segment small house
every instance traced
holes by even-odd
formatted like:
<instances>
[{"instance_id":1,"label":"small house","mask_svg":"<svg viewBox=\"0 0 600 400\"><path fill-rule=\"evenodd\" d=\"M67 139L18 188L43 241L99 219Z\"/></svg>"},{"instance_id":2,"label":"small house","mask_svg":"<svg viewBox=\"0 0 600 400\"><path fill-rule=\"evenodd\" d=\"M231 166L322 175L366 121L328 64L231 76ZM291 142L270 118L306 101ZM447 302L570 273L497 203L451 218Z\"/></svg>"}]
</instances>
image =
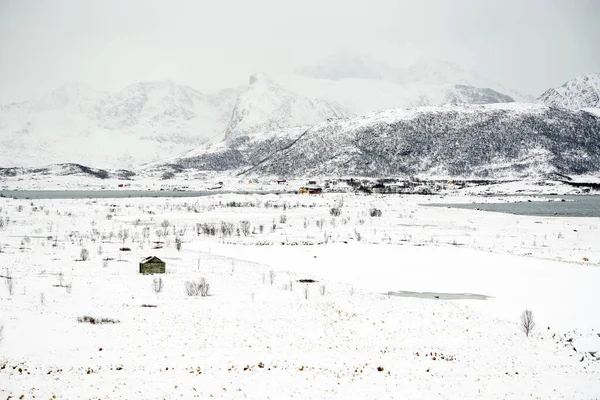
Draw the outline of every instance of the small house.
<instances>
[{"instance_id":1,"label":"small house","mask_svg":"<svg viewBox=\"0 0 600 400\"><path fill-rule=\"evenodd\" d=\"M299 191L300 194L321 194L322 192L322 188L317 186L304 186L306 187L301 187Z\"/></svg>"},{"instance_id":2,"label":"small house","mask_svg":"<svg viewBox=\"0 0 600 400\"><path fill-rule=\"evenodd\" d=\"M141 261L139 265L139 272L143 274L165 273L166 269L166 265L164 261L155 256L149 256Z\"/></svg>"}]
</instances>

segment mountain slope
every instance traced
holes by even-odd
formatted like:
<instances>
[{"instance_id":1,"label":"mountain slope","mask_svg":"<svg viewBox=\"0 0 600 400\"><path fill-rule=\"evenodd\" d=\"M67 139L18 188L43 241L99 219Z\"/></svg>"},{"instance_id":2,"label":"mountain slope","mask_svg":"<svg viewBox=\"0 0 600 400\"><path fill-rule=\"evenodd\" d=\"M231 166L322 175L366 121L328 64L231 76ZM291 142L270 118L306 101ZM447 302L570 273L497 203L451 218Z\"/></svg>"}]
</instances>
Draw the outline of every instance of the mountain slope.
<instances>
[{"instance_id":1,"label":"mountain slope","mask_svg":"<svg viewBox=\"0 0 600 400\"><path fill-rule=\"evenodd\" d=\"M14 103L0 107L0 166L39 166L57 163L71 162L106 168L128 168L144 163L164 158L166 154L183 153L225 129L235 100L240 90L225 91L211 95L205 95L189 87L177 85L170 81L136 83L116 93L99 92L80 84L67 84L34 102Z\"/></svg>"},{"instance_id":2,"label":"mountain slope","mask_svg":"<svg viewBox=\"0 0 600 400\"><path fill-rule=\"evenodd\" d=\"M479 106L469 105L418 108L409 110L390 110L355 119L316 126L289 150L279 153L257 168L257 172L269 175L308 175L317 174L332 175L385 176L401 174L436 174L448 176L514 176L556 172L568 174L580 174L600 170L600 119L588 113L554 109L544 106L516 104L496 104Z\"/></svg>"},{"instance_id":3,"label":"mountain slope","mask_svg":"<svg viewBox=\"0 0 600 400\"><path fill-rule=\"evenodd\" d=\"M532 176L554 172L577 175L600 170L600 118L586 112L576 112L539 105L514 103L487 105L456 105L388 110L356 118L326 122L310 127L254 137L239 138L239 143L218 144L215 148L206 148L195 156L180 160L176 164L183 168L240 172L250 170L253 175L280 176L360 176L431 175L461 177L507 177Z\"/></svg>"},{"instance_id":4,"label":"mountain slope","mask_svg":"<svg viewBox=\"0 0 600 400\"><path fill-rule=\"evenodd\" d=\"M315 97L312 98L286 89L264 74L256 74L251 76L249 86L239 97L233 110L231 119L225 133L225 138L229 140L242 136L247 136L262 132L267 132L304 125L312 125L328 119L347 117L353 115L338 104Z\"/></svg>"},{"instance_id":5,"label":"mountain slope","mask_svg":"<svg viewBox=\"0 0 600 400\"><path fill-rule=\"evenodd\" d=\"M570 80L561 86L556 88L552 88L543 93L537 100L549 106L561 107L573 110L588 108L600 108L600 73L594 74L585 74Z\"/></svg>"}]
</instances>

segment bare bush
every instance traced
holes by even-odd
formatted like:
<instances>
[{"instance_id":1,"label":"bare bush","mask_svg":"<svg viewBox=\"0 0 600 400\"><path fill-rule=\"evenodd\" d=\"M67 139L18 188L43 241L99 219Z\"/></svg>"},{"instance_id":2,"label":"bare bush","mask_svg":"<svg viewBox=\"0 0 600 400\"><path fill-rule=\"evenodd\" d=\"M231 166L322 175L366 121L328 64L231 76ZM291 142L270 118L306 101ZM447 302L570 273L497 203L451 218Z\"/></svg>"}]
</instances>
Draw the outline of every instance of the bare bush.
<instances>
[{"instance_id":1,"label":"bare bush","mask_svg":"<svg viewBox=\"0 0 600 400\"><path fill-rule=\"evenodd\" d=\"M14 280L12 276L10 271L7 270L5 278L5 283L7 287L9 295L12 296L14 293Z\"/></svg>"},{"instance_id":2,"label":"bare bush","mask_svg":"<svg viewBox=\"0 0 600 400\"><path fill-rule=\"evenodd\" d=\"M209 296L210 286L204 277L197 281L186 281L185 284L186 291L188 296L198 296L205 297Z\"/></svg>"},{"instance_id":3,"label":"bare bush","mask_svg":"<svg viewBox=\"0 0 600 400\"><path fill-rule=\"evenodd\" d=\"M530 310L525 310L521 315L521 317L520 326L524 333L525 333L527 337L535 327L535 323L532 311Z\"/></svg>"},{"instance_id":4,"label":"bare bush","mask_svg":"<svg viewBox=\"0 0 600 400\"><path fill-rule=\"evenodd\" d=\"M307 287L306 285L304 288L304 298L307 299L308 299L309 289L308 285Z\"/></svg>"},{"instance_id":5,"label":"bare bush","mask_svg":"<svg viewBox=\"0 0 600 400\"><path fill-rule=\"evenodd\" d=\"M287 223L287 215L285 214L281 214L279 220L280 223L283 224Z\"/></svg>"},{"instance_id":6,"label":"bare bush","mask_svg":"<svg viewBox=\"0 0 600 400\"><path fill-rule=\"evenodd\" d=\"M180 251L182 247L182 240L178 235L175 239L175 246L178 252L179 251Z\"/></svg>"},{"instance_id":7,"label":"bare bush","mask_svg":"<svg viewBox=\"0 0 600 400\"><path fill-rule=\"evenodd\" d=\"M153 281L152 286L153 291L157 294L161 293L163 288L163 282L162 277L154 277Z\"/></svg>"},{"instance_id":8,"label":"bare bush","mask_svg":"<svg viewBox=\"0 0 600 400\"><path fill-rule=\"evenodd\" d=\"M328 211L330 211L330 215L334 217L337 217L341 215L341 208L339 207L333 207Z\"/></svg>"},{"instance_id":9,"label":"bare bush","mask_svg":"<svg viewBox=\"0 0 600 400\"><path fill-rule=\"evenodd\" d=\"M45 299L45 295L42 291L42 293L40 293L40 305L44 306L46 301Z\"/></svg>"},{"instance_id":10,"label":"bare bush","mask_svg":"<svg viewBox=\"0 0 600 400\"><path fill-rule=\"evenodd\" d=\"M274 270L270 270L269 272L269 276L270 284L273 285L275 280L276 274Z\"/></svg>"},{"instance_id":11,"label":"bare bush","mask_svg":"<svg viewBox=\"0 0 600 400\"><path fill-rule=\"evenodd\" d=\"M113 324L120 323L120 320L116 319L108 318L98 318L86 315L82 317L78 317L77 321L80 323L89 323L94 325L99 324Z\"/></svg>"},{"instance_id":12,"label":"bare bush","mask_svg":"<svg viewBox=\"0 0 600 400\"><path fill-rule=\"evenodd\" d=\"M170 222L166 219L161 223L161 227L163 228L163 234L166 236L168 233L168 227L170 226Z\"/></svg>"},{"instance_id":13,"label":"bare bush","mask_svg":"<svg viewBox=\"0 0 600 400\"><path fill-rule=\"evenodd\" d=\"M87 261L89 258L89 250L86 248L82 248L80 252L80 259L83 261Z\"/></svg>"},{"instance_id":14,"label":"bare bush","mask_svg":"<svg viewBox=\"0 0 600 400\"><path fill-rule=\"evenodd\" d=\"M248 236L250 233L250 226L251 226L249 221L241 221L240 223L240 227L241 231L244 236Z\"/></svg>"},{"instance_id":15,"label":"bare bush","mask_svg":"<svg viewBox=\"0 0 600 400\"><path fill-rule=\"evenodd\" d=\"M382 212L381 210L376 208L373 208L369 210L369 215L372 217L380 217L382 216Z\"/></svg>"},{"instance_id":16,"label":"bare bush","mask_svg":"<svg viewBox=\"0 0 600 400\"><path fill-rule=\"evenodd\" d=\"M326 293L326 286L327 285L323 284L321 285L320 286L320 293L323 297Z\"/></svg>"},{"instance_id":17,"label":"bare bush","mask_svg":"<svg viewBox=\"0 0 600 400\"><path fill-rule=\"evenodd\" d=\"M290 291L293 291L293 282L294 281L290 280L289 285L289 287L288 285Z\"/></svg>"}]
</instances>

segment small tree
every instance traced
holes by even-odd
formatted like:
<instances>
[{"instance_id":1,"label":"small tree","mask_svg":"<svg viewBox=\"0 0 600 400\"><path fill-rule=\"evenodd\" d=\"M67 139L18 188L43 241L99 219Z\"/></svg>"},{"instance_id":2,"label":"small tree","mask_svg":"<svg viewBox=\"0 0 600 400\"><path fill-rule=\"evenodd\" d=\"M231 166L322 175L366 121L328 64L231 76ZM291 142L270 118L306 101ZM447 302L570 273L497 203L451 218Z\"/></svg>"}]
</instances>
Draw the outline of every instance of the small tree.
<instances>
[{"instance_id":1,"label":"small tree","mask_svg":"<svg viewBox=\"0 0 600 400\"><path fill-rule=\"evenodd\" d=\"M83 261L87 261L89 258L89 250L86 248L82 248L80 254L80 259Z\"/></svg>"},{"instance_id":2,"label":"small tree","mask_svg":"<svg viewBox=\"0 0 600 400\"><path fill-rule=\"evenodd\" d=\"M180 251L182 247L182 240L179 236L175 238L175 244L177 251Z\"/></svg>"},{"instance_id":3,"label":"small tree","mask_svg":"<svg viewBox=\"0 0 600 400\"><path fill-rule=\"evenodd\" d=\"M269 272L269 276L270 284L273 285L274 283L276 274L274 270L270 270Z\"/></svg>"},{"instance_id":4,"label":"small tree","mask_svg":"<svg viewBox=\"0 0 600 400\"><path fill-rule=\"evenodd\" d=\"M162 291L163 287L163 282L162 277L154 277L152 285L152 288L155 293L158 294Z\"/></svg>"},{"instance_id":5,"label":"small tree","mask_svg":"<svg viewBox=\"0 0 600 400\"><path fill-rule=\"evenodd\" d=\"M320 286L320 293L323 297L326 293L326 286L327 285L323 284L321 285Z\"/></svg>"},{"instance_id":6,"label":"small tree","mask_svg":"<svg viewBox=\"0 0 600 400\"><path fill-rule=\"evenodd\" d=\"M520 326L526 335L528 337L531 332L535 327L535 323L532 311L530 310L524 310L521 316Z\"/></svg>"}]
</instances>

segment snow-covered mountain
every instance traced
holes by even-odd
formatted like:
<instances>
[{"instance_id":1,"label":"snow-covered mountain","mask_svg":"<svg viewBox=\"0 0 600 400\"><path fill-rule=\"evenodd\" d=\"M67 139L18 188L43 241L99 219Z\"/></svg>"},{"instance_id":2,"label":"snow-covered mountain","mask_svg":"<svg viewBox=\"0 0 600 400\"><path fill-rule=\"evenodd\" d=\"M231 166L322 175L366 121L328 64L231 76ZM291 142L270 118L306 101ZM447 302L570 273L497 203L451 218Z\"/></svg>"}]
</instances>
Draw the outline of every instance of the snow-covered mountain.
<instances>
[{"instance_id":1,"label":"snow-covered mountain","mask_svg":"<svg viewBox=\"0 0 600 400\"><path fill-rule=\"evenodd\" d=\"M556 88L552 88L543 93L537 100L549 106L561 107L574 110L589 108L600 108L600 72L593 74L585 74L577 77Z\"/></svg>"},{"instance_id":2,"label":"snow-covered mountain","mask_svg":"<svg viewBox=\"0 0 600 400\"><path fill-rule=\"evenodd\" d=\"M129 168L145 162L155 161L171 155L185 152L224 130L228 123L233 105L241 89L234 89L208 95L199 92L189 87L178 85L171 81L137 83L115 93L100 92L81 84L68 84L44 96L39 100L0 106L0 166L34 166L70 162L108 168Z\"/></svg>"},{"instance_id":3,"label":"snow-covered mountain","mask_svg":"<svg viewBox=\"0 0 600 400\"><path fill-rule=\"evenodd\" d=\"M262 132L269 132L298 126L315 124L329 119L347 117L353 114L339 104L321 99L317 97L310 97L284 88L279 84L264 74L255 74L250 77L249 85L238 98L224 136L230 140L237 137L251 135Z\"/></svg>"},{"instance_id":4,"label":"snow-covered mountain","mask_svg":"<svg viewBox=\"0 0 600 400\"><path fill-rule=\"evenodd\" d=\"M483 77L477 73L450 62L431 58L419 60L406 68L395 68L373 60L368 57L343 54L337 54L322 59L313 66L303 67L297 70L298 75L318 79L335 80L362 79L391 82L403 87L407 98L416 98L420 92L428 93L433 99L446 97L442 94L436 95L436 91L444 92L456 85L492 90L510 97L515 101L532 102L533 97L508 88L503 85ZM433 105L440 104L434 101L430 104L420 104L423 105ZM413 104L404 104L399 106L410 106Z\"/></svg>"},{"instance_id":5,"label":"snow-covered mountain","mask_svg":"<svg viewBox=\"0 0 600 400\"><path fill-rule=\"evenodd\" d=\"M199 149L195 153L171 163L181 169L230 171L235 174L278 176L374 176L415 175L467 177L513 177L539 175L556 172L564 174L581 174L600 171L600 118L586 112L554 108L537 104L508 103L488 105L453 105L387 110L360 117L330 121L312 126L256 136L240 136L234 141L226 141Z\"/></svg>"}]
</instances>

